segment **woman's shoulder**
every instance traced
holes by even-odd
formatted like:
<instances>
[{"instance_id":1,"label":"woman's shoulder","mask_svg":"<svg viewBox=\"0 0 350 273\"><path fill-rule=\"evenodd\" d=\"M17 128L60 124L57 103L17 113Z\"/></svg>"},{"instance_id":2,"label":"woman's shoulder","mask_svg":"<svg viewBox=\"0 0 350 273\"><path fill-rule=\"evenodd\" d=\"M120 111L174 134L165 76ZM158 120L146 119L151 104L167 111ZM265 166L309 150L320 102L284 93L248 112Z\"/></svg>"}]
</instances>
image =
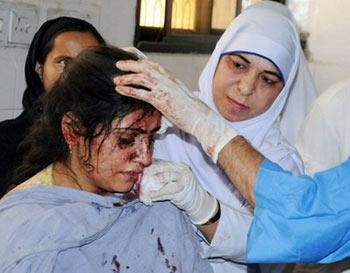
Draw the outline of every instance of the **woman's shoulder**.
<instances>
[{"instance_id":1,"label":"woman's shoulder","mask_svg":"<svg viewBox=\"0 0 350 273\"><path fill-rule=\"evenodd\" d=\"M9 192L8 195L13 193L16 192L25 190L33 187L34 186L53 186L54 184L52 176L52 164L50 164L50 165L27 180L20 184Z\"/></svg>"}]
</instances>

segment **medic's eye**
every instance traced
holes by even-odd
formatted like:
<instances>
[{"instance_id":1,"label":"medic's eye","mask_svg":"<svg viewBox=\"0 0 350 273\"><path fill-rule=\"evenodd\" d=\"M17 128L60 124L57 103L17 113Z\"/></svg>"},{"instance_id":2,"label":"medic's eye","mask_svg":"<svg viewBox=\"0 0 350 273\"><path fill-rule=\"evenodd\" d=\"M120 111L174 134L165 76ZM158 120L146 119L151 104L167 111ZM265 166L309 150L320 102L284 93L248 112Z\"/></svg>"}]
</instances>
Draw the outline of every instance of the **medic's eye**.
<instances>
[{"instance_id":1,"label":"medic's eye","mask_svg":"<svg viewBox=\"0 0 350 273\"><path fill-rule=\"evenodd\" d=\"M234 68L241 70L242 70L246 67L244 63L233 61L232 60Z\"/></svg>"}]
</instances>

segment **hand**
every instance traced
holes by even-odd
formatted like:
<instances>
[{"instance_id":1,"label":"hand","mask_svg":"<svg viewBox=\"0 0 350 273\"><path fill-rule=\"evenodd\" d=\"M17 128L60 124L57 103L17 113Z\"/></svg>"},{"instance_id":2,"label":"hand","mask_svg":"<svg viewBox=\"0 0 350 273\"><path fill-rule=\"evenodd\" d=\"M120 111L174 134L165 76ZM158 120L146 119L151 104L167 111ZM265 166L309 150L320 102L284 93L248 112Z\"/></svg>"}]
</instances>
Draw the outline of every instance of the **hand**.
<instances>
[{"instance_id":1,"label":"hand","mask_svg":"<svg viewBox=\"0 0 350 273\"><path fill-rule=\"evenodd\" d=\"M194 135L201 144L204 150L212 159L216 163L220 150L237 134L231 127L227 125L226 120L193 95L182 82L170 76L164 68L157 64L146 60L133 61L132 59L127 61L121 61L117 62L117 67L122 70L135 72L134 74L130 74L119 76L114 79L116 86L116 91L124 95L129 96L146 101L154 106L165 115L168 119L181 129L190 134ZM129 85L144 86L145 89L136 88Z\"/></svg>"},{"instance_id":2,"label":"hand","mask_svg":"<svg viewBox=\"0 0 350 273\"><path fill-rule=\"evenodd\" d=\"M218 212L218 204L217 200L201 187L194 177L189 167L184 164L160 160L157 160L150 166L144 169L144 171L141 183L140 196L140 200L144 203L148 205L155 201L169 200L180 209L184 210L195 225L201 225L207 222Z\"/></svg>"},{"instance_id":3,"label":"hand","mask_svg":"<svg viewBox=\"0 0 350 273\"><path fill-rule=\"evenodd\" d=\"M147 57L143 52L138 49L134 47L123 47L122 50L129 52L135 55L140 59L147 59Z\"/></svg>"}]
</instances>

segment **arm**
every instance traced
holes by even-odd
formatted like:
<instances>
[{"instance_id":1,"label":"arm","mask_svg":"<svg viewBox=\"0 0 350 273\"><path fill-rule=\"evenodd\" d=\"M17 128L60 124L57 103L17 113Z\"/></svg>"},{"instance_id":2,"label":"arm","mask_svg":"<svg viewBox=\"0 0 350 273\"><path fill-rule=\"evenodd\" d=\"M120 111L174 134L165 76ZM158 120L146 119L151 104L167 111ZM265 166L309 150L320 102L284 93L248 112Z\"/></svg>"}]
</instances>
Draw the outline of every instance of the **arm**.
<instances>
[{"instance_id":1,"label":"arm","mask_svg":"<svg viewBox=\"0 0 350 273\"><path fill-rule=\"evenodd\" d=\"M225 145L238 134L227 125L224 119L195 97L178 81L170 77L165 70L158 65L144 60L141 61L128 61L118 62L118 68L137 72L136 74L132 74L120 76L115 79L116 86L116 90L123 94L145 100L152 104L161 111L167 118L173 122L181 129L193 135L198 139L206 153L216 162L220 151L219 165L229 177L231 181L235 181L235 185L246 199L253 205L254 199L253 194L254 182L254 178L257 168L263 157L252 148L242 137L232 140L231 144ZM131 87L129 85L141 85L153 91L152 92ZM246 186L244 179L250 179ZM245 157L237 156L248 153Z\"/></svg>"},{"instance_id":2,"label":"arm","mask_svg":"<svg viewBox=\"0 0 350 273\"><path fill-rule=\"evenodd\" d=\"M227 126L223 118L215 113L203 104L194 99L163 71L159 73L149 66L145 71L145 61L131 63L127 62L118 62L119 68L136 72L136 74L117 77L115 81L117 91L123 94L147 101L152 104L181 129L195 136L202 145L204 150L212 159L216 163L219 154L219 165L226 173L231 181L248 200L255 205L254 218L248 237L247 258L249 262L331 262L350 256L350 206L349 202L350 188L350 162L336 169L332 169L321 174L314 178L305 176L297 177L283 170L277 165L270 162L257 152L242 137L237 137L237 133ZM126 86L132 84L144 85L151 91L141 90ZM272 245L267 252L266 244Z\"/></svg>"},{"instance_id":3,"label":"arm","mask_svg":"<svg viewBox=\"0 0 350 273\"><path fill-rule=\"evenodd\" d=\"M292 262L303 263L318 262L327 263L341 260L350 256L350 224L349 217L350 205L348 197L350 193L350 161L331 169L317 174L313 177L305 176L294 176L277 165L265 159L257 152L241 137L236 137L223 148L219 155L219 164L237 188L251 203L255 203L254 218L247 239L247 261L254 263L264 263L269 262L273 263ZM266 245L270 246L266 250ZM236 156L240 154L245 156Z\"/></svg>"},{"instance_id":4,"label":"arm","mask_svg":"<svg viewBox=\"0 0 350 273\"><path fill-rule=\"evenodd\" d=\"M148 205L156 201L168 200L186 213L194 225L196 225L209 242L213 238L221 213L220 205L216 199L201 187L193 175L189 167L181 163L177 163L161 160L157 160L149 167L145 169L143 175L140 187L139 197L142 202Z\"/></svg>"},{"instance_id":5,"label":"arm","mask_svg":"<svg viewBox=\"0 0 350 273\"><path fill-rule=\"evenodd\" d=\"M337 261L350 256L350 223L349 219L350 205L349 197L350 191L350 162L348 161L334 168L318 173L314 177L304 176L294 176L290 173L281 169L277 164L264 160L258 171L256 180L255 195L256 206L254 212L254 219L248 235L247 250L247 262L290 262L305 263L316 262L327 263ZM268 242L269 248L265 249Z\"/></svg>"},{"instance_id":6,"label":"arm","mask_svg":"<svg viewBox=\"0 0 350 273\"><path fill-rule=\"evenodd\" d=\"M122 70L135 72L134 74L120 75L113 80L116 85L116 91L124 95L147 101L159 110L172 122L182 130L195 136L201 144L203 149L216 164L219 152L228 141L238 134L235 130L231 128L219 114L213 111L204 103L197 98L194 94L190 92L182 82L172 77L159 65L146 60L130 61L118 61L117 67ZM144 86L145 89L133 87L134 86Z\"/></svg>"},{"instance_id":7,"label":"arm","mask_svg":"<svg viewBox=\"0 0 350 273\"><path fill-rule=\"evenodd\" d=\"M261 154L254 149L243 137L239 136L234 138L226 145L224 147L219 154L218 165L225 173L229 179L243 196L245 197L253 207L255 202L254 192L256 175L259 167L262 162L264 158Z\"/></svg>"}]
</instances>

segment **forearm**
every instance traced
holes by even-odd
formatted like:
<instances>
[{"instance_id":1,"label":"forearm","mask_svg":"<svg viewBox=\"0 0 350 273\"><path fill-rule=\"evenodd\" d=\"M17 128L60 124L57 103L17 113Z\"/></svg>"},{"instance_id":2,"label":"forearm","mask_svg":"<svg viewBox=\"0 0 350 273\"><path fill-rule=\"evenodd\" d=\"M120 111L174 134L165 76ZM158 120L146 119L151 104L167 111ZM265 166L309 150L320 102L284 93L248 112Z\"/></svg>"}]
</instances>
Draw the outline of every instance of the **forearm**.
<instances>
[{"instance_id":1,"label":"forearm","mask_svg":"<svg viewBox=\"0 0 350 273\"><path fill-rule=\"evenodd\" d=\"M227 143L224 148L220 151L218 161L218 165L225 173L231 182L237 189L247 200L254 207L255 199L254 192L256 175L260 165L265 158L258 152L241 136L237 136Z\"/></svg>"}]
</instances>

